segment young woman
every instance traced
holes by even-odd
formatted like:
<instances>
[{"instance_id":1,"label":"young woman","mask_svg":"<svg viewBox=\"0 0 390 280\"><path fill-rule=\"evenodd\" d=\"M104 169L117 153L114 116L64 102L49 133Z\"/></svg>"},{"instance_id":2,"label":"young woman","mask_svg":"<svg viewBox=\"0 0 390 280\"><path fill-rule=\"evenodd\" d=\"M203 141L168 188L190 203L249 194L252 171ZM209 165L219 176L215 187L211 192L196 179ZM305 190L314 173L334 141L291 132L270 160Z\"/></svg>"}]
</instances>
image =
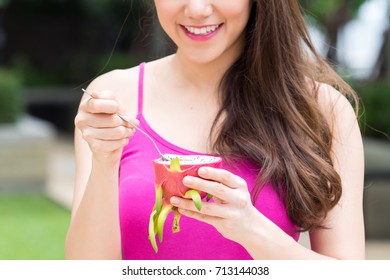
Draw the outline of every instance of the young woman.
<instances>
[{"instance_id":1,"label":"young woman","mask_svg":"<svg viewBox=\"0 0 390 280\"><path fill-rule=\"evenodd\" d=\"M66 243L66 257L72 259L334 259L364 259L364 230L362 208L363 180L363 154L362 141L355 113L347 98L355 98L352 91L315 52L308 35L297 1L263 0L218 1L210 0L154 0L159 20L164 30L177 46L177 52L173 55L129 69L109 72L92 82L87 89L94 97L83 96L76 119L75 146L77 169L72 216ZM199 170L199 177L186 177L183 181L188 187L214 194L214 202L204 202L201 212L197 210L191 201L177 197L172 197L171 202L182 213L181 232L173 234L167 229L157 255L148 241L148 224L155 197L152 161L159 156L151 142L115 114L121 113L145 130L155 139L163 153L186 154L219 154L225 159L221 169L204 168ZM306 248L297 242L301 231L309 231L311 248Z\"/></svg>"}]
</instances>

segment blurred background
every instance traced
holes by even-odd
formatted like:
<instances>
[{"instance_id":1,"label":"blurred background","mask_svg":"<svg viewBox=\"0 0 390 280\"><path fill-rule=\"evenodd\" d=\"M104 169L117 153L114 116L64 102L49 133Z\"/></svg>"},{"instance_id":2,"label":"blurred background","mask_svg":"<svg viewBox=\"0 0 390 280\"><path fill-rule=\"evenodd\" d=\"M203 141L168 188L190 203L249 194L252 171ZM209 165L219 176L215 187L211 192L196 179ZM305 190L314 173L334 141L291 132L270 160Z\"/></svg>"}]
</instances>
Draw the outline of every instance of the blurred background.
<instances>
[{"instance_id":1,"label":"blurred background","mask_svg":"<svg viewBox=\"0 0 390 280\"><path fill-rule=\"evenodd\" d=\"M98 75L116 68L127 68L172 52L172 48L158 24L152 7L147 5L150 1L110 0L0 0L0 259L63 259L65 234L69 223L74 173L73 136L73 121L81 95L81 87L86 87L90 81ZM363 106L359 120L364 137L366 164L364 206L368 259L390 259L390 47L390 0L299 0L305 11L313 40L319 52L337 66L336 70L350 83L360 96ZM304 235L301 242L307 245L307 240Z\"/></svg>"}]
</instances>

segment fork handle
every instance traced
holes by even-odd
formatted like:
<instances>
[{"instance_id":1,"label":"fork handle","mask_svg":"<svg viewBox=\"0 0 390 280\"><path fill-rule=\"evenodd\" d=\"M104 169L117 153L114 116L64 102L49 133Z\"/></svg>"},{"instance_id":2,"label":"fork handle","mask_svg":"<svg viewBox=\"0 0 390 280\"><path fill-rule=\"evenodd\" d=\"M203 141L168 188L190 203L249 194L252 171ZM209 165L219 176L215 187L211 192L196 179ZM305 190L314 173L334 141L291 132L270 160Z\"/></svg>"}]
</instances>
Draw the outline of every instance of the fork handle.
<instances>
[{"instance_id":1,"label":"fork handle","mask_svg":"<svg viewBox=\"0 0 390 280\"><path fill-rule=\"evenodd\" d=\"M116 113L117 116L124 121L129 124L135 129L143 134L152 142L159 154L162 158L168 160L162 153L158 147L156 143L152 137L136 125L130 121L125 118L125 117L118 113ZM86 89L82 89L83 92L88 95L92 98L94 99L93 95L85 90Z\"/></svg>"}]
</instances>

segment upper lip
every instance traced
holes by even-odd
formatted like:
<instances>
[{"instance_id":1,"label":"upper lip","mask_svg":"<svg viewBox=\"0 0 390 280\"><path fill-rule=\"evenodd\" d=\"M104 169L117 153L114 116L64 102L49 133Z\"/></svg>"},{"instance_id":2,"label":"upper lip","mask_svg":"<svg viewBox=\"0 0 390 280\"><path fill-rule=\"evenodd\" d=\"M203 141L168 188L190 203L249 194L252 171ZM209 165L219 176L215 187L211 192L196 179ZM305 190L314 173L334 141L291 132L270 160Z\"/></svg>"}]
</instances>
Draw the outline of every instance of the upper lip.
<instances>
[{"instance_id":1,"label":"upper lip","mask_svg":"<svg viewBox=\"0 0 390 280\"><path fill-rule=\"evenodd\" d=\"M202 35L208 34L217 30L223 24L216 24L212 25L181 25L183 29L184 28L188 32L198 35Z\"/></svg>"},{"instance_id":2,"label":"upper lip","mask_svg":"<svg viewBox=\"0 0 390 280\"><path fill-rule=\"evenodd\" d=\"M200 28L205 27L219 26L223 23L216 23L214 24L201 24L203 25L197 24L181 24L181 26L188 27Z\"/></svg>"},{"instance_id":3,"label":"upper lip","mask_svg":"<svg viewBox=\"0 0 390 280\"><path fill-rule=\"evenodd\" d=\"M218 24L212 24L198 25L184 24L180 24L184 27L200 28L208 27L211 27L218 26L218 27L223 24L220 23Z\"/></svg>"}]
</instances>

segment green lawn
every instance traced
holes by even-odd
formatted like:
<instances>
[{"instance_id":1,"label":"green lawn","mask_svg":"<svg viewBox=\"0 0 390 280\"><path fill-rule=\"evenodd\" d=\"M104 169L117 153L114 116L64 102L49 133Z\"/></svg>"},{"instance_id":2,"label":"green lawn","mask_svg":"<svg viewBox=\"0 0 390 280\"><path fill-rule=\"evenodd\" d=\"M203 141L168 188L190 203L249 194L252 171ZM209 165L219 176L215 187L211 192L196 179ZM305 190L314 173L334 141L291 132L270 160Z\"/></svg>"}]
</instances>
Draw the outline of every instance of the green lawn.
<instances>
[{"instance_id":1,"label":"green lawn","mask_svg":"<svg viewBox=\"0 0 390 280\"><path fill-rule=\"evenodd\" d=\"M63 208L42 195L29 194L24 195L8 194L0 194L0 259L5 260L39 260L64 259L64 244L67 228L69 224L70 214L69 210Z\"/></svg>"}]
</instances>

